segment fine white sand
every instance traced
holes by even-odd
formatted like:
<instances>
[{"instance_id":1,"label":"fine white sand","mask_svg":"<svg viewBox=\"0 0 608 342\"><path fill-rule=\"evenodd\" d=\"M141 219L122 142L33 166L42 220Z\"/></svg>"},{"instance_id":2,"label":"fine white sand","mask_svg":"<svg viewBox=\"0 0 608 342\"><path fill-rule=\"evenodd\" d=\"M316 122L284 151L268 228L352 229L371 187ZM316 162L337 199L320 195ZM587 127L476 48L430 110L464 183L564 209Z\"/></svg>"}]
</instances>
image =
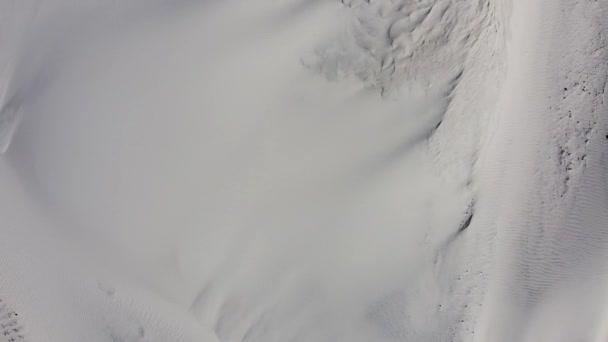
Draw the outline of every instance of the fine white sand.
<instances>
[{"instance_id":1,"label":"fine white sand","mask_svg":"<svg viewBox=\"0 0 608 342\"><path fill-rule=\"evenodd\" d=\"M608 93L608 3L600 1L534 0L282 0L278 1L210 0L0 0L0 293L0 341L147 341L276 342L601 341L608 339L608 178Z\"/></svg>"}]
</instances>

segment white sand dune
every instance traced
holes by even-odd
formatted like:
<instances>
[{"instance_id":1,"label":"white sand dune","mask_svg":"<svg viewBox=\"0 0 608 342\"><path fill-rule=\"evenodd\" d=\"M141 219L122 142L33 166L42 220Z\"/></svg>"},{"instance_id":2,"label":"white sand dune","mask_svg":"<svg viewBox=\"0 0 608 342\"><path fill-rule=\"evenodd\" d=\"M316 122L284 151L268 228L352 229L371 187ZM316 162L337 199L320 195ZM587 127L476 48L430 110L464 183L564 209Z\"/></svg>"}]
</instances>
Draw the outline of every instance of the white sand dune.
<instances>
[{"instance_id":1,"label":"white sand dune","mask_svg":"<svg viewBox=\"0 0 608 342\"><path fill-rule=\"evenodd\" d=\"M0 341L161 341L268 342L605 341L608 337L608 258L608 125L608 49L608 3L600 1L532 0L301 0L259 1L129 0L0 0L0 238Z\"/></svg>"}]
</instances>

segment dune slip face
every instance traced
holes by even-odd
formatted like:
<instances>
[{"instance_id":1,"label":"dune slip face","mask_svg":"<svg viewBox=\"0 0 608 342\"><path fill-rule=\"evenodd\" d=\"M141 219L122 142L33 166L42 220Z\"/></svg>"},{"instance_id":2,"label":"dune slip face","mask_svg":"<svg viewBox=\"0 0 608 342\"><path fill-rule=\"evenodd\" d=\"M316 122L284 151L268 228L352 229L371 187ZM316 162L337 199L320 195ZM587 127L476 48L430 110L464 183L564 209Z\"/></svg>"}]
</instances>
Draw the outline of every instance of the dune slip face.
<instances>
[{"instance_id":1,"label":"dune slip face","mask_svg":"<svg viewBox=\"0 0 608 342\"><path fill-rule=\"evenodd\" d=\"M608 76L606 2L555 0L175 0L0 0L0 334L0 341L100 341L309 342L602 341L608 338L606 319L606 211L608 205L606 99Z\"/></svg>"}]
</instances>

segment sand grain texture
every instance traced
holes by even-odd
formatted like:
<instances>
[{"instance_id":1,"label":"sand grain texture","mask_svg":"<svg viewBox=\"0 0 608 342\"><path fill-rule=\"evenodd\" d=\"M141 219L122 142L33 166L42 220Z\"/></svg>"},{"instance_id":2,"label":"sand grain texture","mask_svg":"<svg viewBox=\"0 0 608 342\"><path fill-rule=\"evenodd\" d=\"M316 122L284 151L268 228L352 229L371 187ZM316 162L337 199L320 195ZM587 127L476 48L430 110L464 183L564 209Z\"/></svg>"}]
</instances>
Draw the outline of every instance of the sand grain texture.
<instances>
[{"instance_id":1,"label":"sand grain texture","mask_svg":"<svg viewBox=\"0 0 608 342\"><path fill-rule=\"evenodd\" d=\"M608 106L608 3L600 1L532 0L346 0L218 1L0 0L0 315L0 341L101 341L307 342L604 341L608 336L606 308L608 228Z\"/></svg>"}]
</instances>

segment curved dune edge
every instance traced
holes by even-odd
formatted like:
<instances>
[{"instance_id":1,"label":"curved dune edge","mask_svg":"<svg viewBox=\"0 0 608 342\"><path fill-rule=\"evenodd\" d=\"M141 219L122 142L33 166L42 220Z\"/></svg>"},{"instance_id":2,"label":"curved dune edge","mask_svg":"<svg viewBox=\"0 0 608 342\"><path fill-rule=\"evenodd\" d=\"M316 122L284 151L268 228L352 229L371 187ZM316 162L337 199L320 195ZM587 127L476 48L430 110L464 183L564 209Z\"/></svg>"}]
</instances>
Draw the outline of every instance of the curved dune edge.
<instances>
[{"instance_id":1,"label":"curved dune edge","mask_svg":"<svg viewBox=\"0 0 608 342\"><path fill-rule=\"evenodd\" d=\"M608 6L600 1L446 0L400 1L286 1L281 3L164 1L134 1L126 5L97 2L0 0L0 11L19 19L1 21L0 74L0 147L5 153L0 161L0 233L0 300L19 315L19 335L26 341L381 341L602 341L608 337L605 309L608 185L607 69Z\"/></svg>"}]
</instances>

